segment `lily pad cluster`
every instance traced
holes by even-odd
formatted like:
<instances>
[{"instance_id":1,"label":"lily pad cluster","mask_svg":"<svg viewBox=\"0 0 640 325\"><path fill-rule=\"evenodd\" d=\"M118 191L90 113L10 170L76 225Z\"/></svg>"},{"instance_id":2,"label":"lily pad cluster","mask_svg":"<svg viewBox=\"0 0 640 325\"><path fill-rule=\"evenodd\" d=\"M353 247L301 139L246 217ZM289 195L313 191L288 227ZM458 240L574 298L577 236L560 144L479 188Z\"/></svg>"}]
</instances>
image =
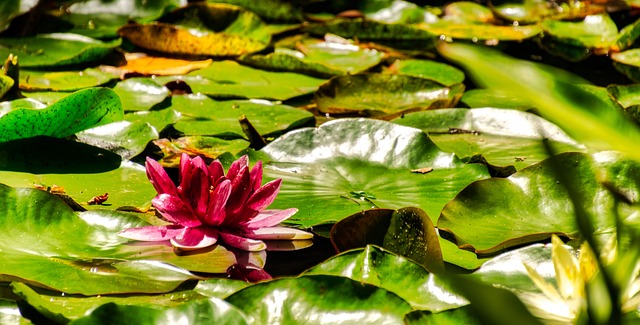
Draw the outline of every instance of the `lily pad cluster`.
<instances>
[{"instance_id":1,"label":"lily pad cluster","mask_svg":"<svg viewBox=\"0 0 640 325\"><path fill-rule=\"evenodd\" d=\"M637 1L481 1L427 2L395 0L339 1L250 1L120 0L48 1L8 0L0 6L0 57L4 63L0 80L0 252L0 324L38 323L75 324L167 323L179 319L192 324L353 323L395 323L536 324L550 320L631 323L638 320L640 160L638 42L640 32ZM551 299L560 308L540 308ZM604 69L607 78L593 78Z\"/></svg>"}]
</instances>

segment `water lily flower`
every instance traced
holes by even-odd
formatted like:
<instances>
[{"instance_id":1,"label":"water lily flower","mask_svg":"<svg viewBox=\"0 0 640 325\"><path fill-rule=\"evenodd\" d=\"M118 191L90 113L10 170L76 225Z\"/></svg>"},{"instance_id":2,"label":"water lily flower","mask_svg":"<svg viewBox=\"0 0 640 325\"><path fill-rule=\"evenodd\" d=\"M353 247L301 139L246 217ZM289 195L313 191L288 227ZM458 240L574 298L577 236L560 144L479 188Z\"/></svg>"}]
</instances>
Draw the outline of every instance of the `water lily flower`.
<instances>
[{"instance_id":1,"label":"water lily flower","mask_svg":"<svg viewBox=\"0 0 640 325\"><path fill-rule=\"evenodd\" d=\"M526 264L524 265L529 276L542 293L519 292L519 296L534 315L542 319L548 324L572 324L587 307L586 293L585 289L587 284L598 270L595 256L586 242L582 245L577 259L564 245L562 241L556 235L552 235L552 259L554 267L557 287L548 282L533 268Z\"/></svg>"},{"instance_id":2,"label":"water lily flower","mask_svg":"<svg viewBox=\"0 0 640 325\"><path fill-rule=\"evenodd\" d=\"M146 166L147 175L158 194L152 201L153 205L164 218L172 224L161 226L148 226L126 229L119 234L126 238L143 241L170 241L173 246L182 249L199 249L213 245L220 241L230 246L247 251L260 251L266 249L265 239L280 240L310 239L313 235L303 231L278 225L296 213L297 209L293 208L282 210L265 210L274 200L281 186L281 178L262 185L262 164L259 160L250 171L246 154L233 163L225 175L222 165L217 159L208 166L200 157L192 158L183 153L180 164L180 184L176 187L160 164L147 157Z\"/></svg>"}]
</instances>

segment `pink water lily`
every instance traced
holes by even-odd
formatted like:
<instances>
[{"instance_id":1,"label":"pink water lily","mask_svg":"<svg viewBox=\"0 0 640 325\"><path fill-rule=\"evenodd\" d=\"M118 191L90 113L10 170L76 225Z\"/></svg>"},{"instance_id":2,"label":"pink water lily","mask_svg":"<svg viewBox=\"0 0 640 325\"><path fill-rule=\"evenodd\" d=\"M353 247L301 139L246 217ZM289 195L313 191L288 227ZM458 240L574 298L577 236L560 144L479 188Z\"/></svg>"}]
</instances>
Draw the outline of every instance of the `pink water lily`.
<instances>
[{"instance_id":1,"label":"pink water lily","mask_svg":"<svg viewBox=\"0 0 640 325\"><path fill-rule=\"evenodd\" d=\"M126 238L143 241L170 241L173 246L183 249L197 249L214 245L220 240L227 245L248 251L258 251L266 249L264 239L295 240L312 238L311 234L303 231L278 225L296 213L297 209L293 208L282 210L265 210L274 200L281 186L281 180L277 179L262 186L262 164L260 160L249 170L249 158L245 155L232 163L225 176L222 164L217 160L207 166L201 157L192 158L183 153L180 164L180 184L176 187L161 165L152 159L147 158L146 165L147 176L159 194L152 201L153 205L164 218L173 224L162 226L149 226L126 229L119 234Z\"/></svg>"}]
</instances>

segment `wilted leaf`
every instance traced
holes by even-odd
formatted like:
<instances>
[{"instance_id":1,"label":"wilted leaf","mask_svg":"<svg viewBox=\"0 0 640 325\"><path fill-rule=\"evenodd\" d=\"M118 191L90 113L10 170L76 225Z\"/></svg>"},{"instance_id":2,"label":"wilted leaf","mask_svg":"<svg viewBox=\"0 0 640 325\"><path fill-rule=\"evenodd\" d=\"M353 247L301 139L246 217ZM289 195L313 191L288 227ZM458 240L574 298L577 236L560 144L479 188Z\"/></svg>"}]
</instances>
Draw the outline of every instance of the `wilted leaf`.
<instances>
[{"instance_id":1,"label":"wilted leaf","mask_svg":"<svg viewBox=\"0 0 640 325\"><path fill-rule=\"evenodd\" d=\"M127 62L126 65L120 66L114 69L122 76L129 74L158 75L178 75L185 74L191 71L204 68L210 65L212 61L211 59L195 61L191 61L172 58L159 57L155 57L140 53L135 53L126 55Z\"/></svg>"}]
</instances>

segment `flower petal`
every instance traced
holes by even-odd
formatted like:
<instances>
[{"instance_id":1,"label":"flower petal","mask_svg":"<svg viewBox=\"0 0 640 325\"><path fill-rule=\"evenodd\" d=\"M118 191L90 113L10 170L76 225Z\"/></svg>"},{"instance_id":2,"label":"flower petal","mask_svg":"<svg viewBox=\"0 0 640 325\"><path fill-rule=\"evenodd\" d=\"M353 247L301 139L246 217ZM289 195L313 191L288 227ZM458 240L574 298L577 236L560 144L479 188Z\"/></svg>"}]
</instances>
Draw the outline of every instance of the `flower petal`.
<instances>
[{"instance_id":1,"label":"flower petal","mask_svg":"<svg viewBox=\"0 0 640 325\"><path fill-rule=\"evenodd\" d=\"M169 240L183 232L185 228L181 226L177 225L169 225L165 226L146 226L142 227L125 229L119 233L119 236L130 239L142 241L164 241Z\"/></svg>"},{"instance_id":2,"label":"flower petal","mask_svg":"<svg viewBox=\"0 0 640 325\"><path fill-rule=\"evenodd\" d=\"M256 240L243 237L233 234L221 231L219 234L221 239L228 245L233 247L247 251L260 251L266 249L266 244L260 240Z\"/></svg>"},{"instance_id":3,"label":"flower petal","mask_svg":"<svg viewBox=\"0 0 640 325\"><path fill-rule=\"evenodd\" d=\"M186 228L182 234L171 239L171 244L175 247L187 250L198 249L208 247L213 245L217 242L218 236L218 232L215 228L201 227L196 227L194 228Z\"/></svg>"},{"instance_id":4,"label":"flower petal","mask_svg":"<svg viewBox=\"0 0 640 325\"><path fill-rule=\"evenodd\" d=\"M277 226L275 227L267 227L256 229L250 229L245 231L244 235L249 238L253 239L264 240L302 240L314 238L312 234L305 231L293 228L287 227Z\"/></svg>"},{"instance_id":5,"label":"flower petal","mask_svg":"<svg viewBox=\"0 0 640 325\"><path fill-rule=\"evenodd\" d=\"M298 209L294 208L282 210L266 210L260 211L260 213L252 219L246 222L246 227L253 229L265 227L271 227L276 225L289 218L296 213L297 213Z\"/></svg>"},{"instance_id":6,"label":"flower petal","mask_svg":"<svg viewBox=\"0 0 640 325\"><path fill-rule=\"evenodd\" d=\"M184 178L188 178L190 175L193 168L192 162L190 157L186 153L182 153L180 161L180 168L179 172L180 178L180 184L184 183Z\"/></svg>"},{"instance_id":7,"label":"flower petal","mask_svg":"<svg viewBox=\"0 0 640 325\"><path fill-rule=\"evenodd\" d=\"M227 203L229 197L231 193L231 181L225 179L220 183L210 195L209 202L206 214L203 220L204 223L211 226L218 226L224 221L225 217L225 207Z\"/></svg>"},{"instance_id":8,"label":"flower petal","mask_svg":"<svg viewBox=\"0 0 640 325\"><path fill-rule=\"evenodd\" d=\"M266 184L253 193L250 198L248 198L246 205L251 209L258 211L262 210L271 204L275 199L279 191L282 181L281 179L276 179Z\"/></svg>"},{"instance_id":9,"label":"flower petal","mask_svg":"<svg viewBox=\"0 0 640 325\"><path fill-rule=\"evenodd\" d=\"M231 179L231 193L226 208L227 218L234 214L234 212L238 210L245 205L247 199L251 193L250 182L250 177L248 168L245 166L239 171L237 176L233 179ZM240 220L236 218L239 222Z\"/></svg>"},{"instance_id":10,"label":"flower petal","mask_svg":"<svg viewBox=\"0 0 640 325\"><path fill-rule=\"evenodd\" d=\"M200 218L204 218L209 202L209 197L210 181L207 167L202 158L196 157L191 161L192 167L187 175L181 175L182 180L179 189L180 197L190 205L196 215Z\"/></svg>"},{"instance_id":11,"label":"flower petal","mask_svg":"<svg viewBox=\"0 0 640 325\"><path fill-rule=\"evenodd\" d=\"M231 164L228 171L227 172L227 178L233 181L237 176L239 172L244 168L242 167L248 168L248 155L244 155L235 161Z\"/></svg>"},{"instance_id":12,"label":"flower petal","mask_svg":"<svg viewBox=\"0 0 640 325\"><path fill-rule=\"evenodd\" d=\"M224 176L224 170L222 165L219 160L215 160L209 165L208 169L210 180L210 184L215 187L221 180Z\"/></svg>"},{"instance_id":13,"label":"flower petal","mask_svg":"<svg viewBox=\"0 0 640 325\"><path fill-rule=\"evenodd\" d=\"M146 169L146 173L148 178L156 190L160 194L165 194L177 195L177 189L175 185L162 166L157 162L151 158L147 157L145 165Z\"/></svg>"},{"instance_id":14,"label":"flower petal","mask_svg":"<svg viewBox=\"0 0 640 325\"><path fill-rule=\"evenodd\" d=\"M262 161L258 161L251 170L250 173L250 179L251 187L253 191L257 191L260 187L262 182L263 170Z\"/></svg>"},{"instance_id":15,"label":"flower petal","mask_svg":"<svg viewBox=\"0 0 640 325\"><path fill-rule=\"evenodd\" d=\"M168 221L187 227L195 227L200 225L201 223L190 208L180 197L167 194L160 194L151 201L153 205Z\"/></svg>"},{"instance_id":16,"label":"flower petal","mask_svg":"<svg viewBox=\"0 0 640 325\"><path fill-rule=\"evenodd\" d=\"M254 283L262 281L271 280L272 278L265 270L260 268L248 267L239 264L235 264L227 269L227 273L231 278L241 280L252 283Z\"/></svg>"}]
</instances>

